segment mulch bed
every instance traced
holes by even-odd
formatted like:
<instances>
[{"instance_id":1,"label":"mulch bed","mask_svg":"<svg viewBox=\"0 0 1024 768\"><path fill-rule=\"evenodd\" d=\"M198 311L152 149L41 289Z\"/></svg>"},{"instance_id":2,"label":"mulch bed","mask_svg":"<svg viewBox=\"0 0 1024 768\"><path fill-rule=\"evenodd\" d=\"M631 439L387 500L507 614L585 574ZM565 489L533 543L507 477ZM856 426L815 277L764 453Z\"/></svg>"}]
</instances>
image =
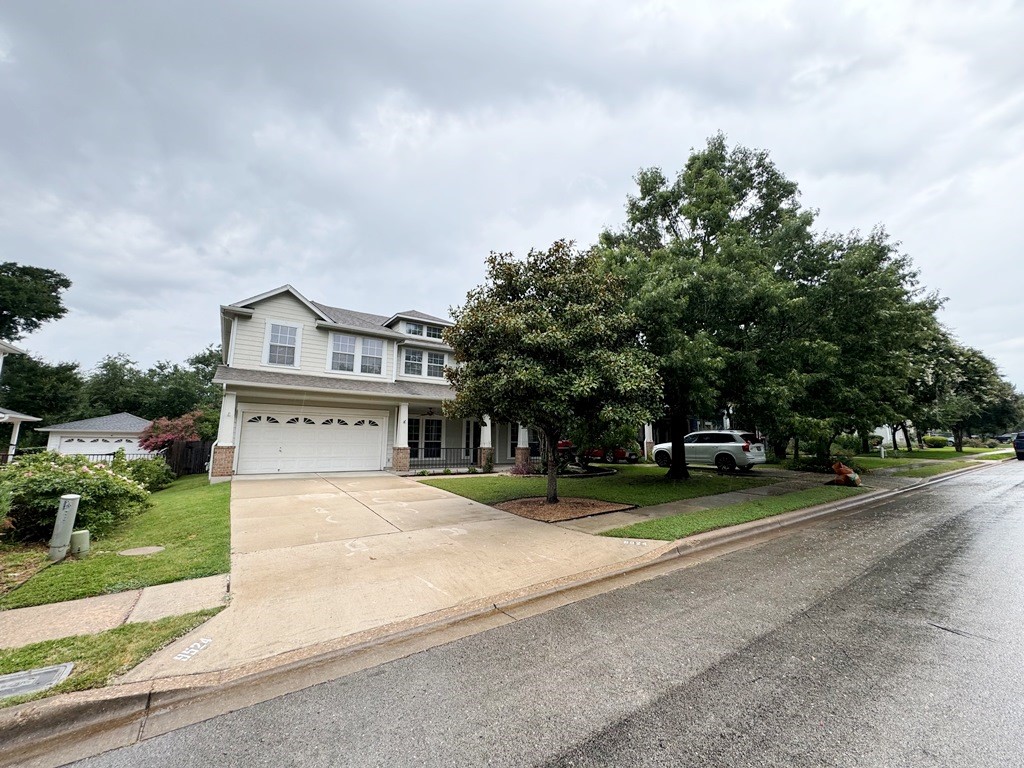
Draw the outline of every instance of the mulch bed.
<instances>
[{"instance_id":1,"label":"mulch bed","mask_svg":"<svg viewBox=\"0 0 1024 768\"><path fill-rule=\"evenodd\" d=\"M557 522L581 518L603 513L633 509L634 505L614 503L599 500L582 498L560 497L558 504L548 504L544 497L532 497L504 502L495 505L498 509L530 519L545 522Z\"/></svg>"}]
</instances>

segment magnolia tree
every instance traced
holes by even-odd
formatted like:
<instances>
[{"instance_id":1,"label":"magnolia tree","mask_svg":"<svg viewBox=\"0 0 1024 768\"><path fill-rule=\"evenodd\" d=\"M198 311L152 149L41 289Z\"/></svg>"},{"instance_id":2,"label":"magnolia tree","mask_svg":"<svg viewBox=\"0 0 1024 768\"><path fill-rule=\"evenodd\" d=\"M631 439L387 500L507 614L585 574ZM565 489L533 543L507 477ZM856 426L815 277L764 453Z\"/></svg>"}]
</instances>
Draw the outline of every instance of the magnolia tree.
<instances>
[{"instance_id":1,"label":"magnolia tree","mask_svg":"<svg viewBox=\"0 0 1024 768\"><path fill-rule=\"evenodd\" d=\"M509 253L488 256L486 283L468 293L465 305L451 310L456 324L445 332L445 340L453 347L456 365L445 372L457 396L444 407L449 418L478 418L487 415L498 420L532 425L544 434L548 447L547 502L557 503L557 459L554 446L582 421L610 426L648 422L660 407L660 386L655 359L643 347L636 317L626 309L624 284L618 277L606 273L594 254L575 250L571 242L558 241L545 251L531 251L523 261Z\"/></svg>"}]
</instances>

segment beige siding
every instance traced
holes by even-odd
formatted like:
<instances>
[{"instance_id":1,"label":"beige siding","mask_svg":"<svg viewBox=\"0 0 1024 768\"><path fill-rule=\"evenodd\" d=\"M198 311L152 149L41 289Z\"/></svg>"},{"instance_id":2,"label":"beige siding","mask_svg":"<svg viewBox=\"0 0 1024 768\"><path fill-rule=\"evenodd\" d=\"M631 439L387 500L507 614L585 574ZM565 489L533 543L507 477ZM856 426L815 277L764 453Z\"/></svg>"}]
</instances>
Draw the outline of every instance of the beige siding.
<instances>
[{"instance_id":1,"label":"beige siding","mask_svg":"<svg viewBox=\"0 0 1024 768\"><path fill-rule=\"evenodd\" d=\"M258 303L254 307L254 315L250 318L239 318L232 361L234 367L242 368L279 370L310 375L346 376L346 374L327 373L329 331L316 327L317 317L302 303L288 294L282 294ZM265 365L263 361L267 325L268 321L302 325L302 336L298 368L269 365ZM352 378L370 378L374 380L390 380L394 366L395 342L384 339L384 375L378 376L356 375Z\"/></svg>"}]
</instances>

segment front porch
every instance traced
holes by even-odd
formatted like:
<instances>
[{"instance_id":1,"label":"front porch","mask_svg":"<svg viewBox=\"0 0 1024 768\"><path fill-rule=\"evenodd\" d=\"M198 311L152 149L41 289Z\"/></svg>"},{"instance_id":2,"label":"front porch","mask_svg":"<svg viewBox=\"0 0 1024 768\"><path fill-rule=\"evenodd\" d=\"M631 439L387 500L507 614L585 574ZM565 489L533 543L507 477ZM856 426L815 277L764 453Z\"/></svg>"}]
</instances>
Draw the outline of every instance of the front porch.
<instances>
[{"instance_id":1,"label":"front porch","mask_svg":"<svg viewBox=\"0 0 1024 768\"><path fill-rule=\"evenodd\" d=\"M440 403L435 407L404 403L399 405L390 468L397 473L432 471L483 469L495 466L510 466L516 463L527 463L532 455L539 456L539 444L533 431L514 424L492 422L488 419L449 419L441 415Z\"/></svg>"}]
</instances>

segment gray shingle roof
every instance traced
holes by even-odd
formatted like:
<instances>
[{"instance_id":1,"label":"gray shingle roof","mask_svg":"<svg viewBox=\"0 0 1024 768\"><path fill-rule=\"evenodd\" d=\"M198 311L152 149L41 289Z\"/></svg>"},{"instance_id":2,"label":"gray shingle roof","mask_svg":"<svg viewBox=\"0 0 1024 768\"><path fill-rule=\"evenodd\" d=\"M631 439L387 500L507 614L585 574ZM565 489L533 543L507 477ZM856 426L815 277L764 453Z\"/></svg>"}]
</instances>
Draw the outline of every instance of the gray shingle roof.
<instances>
[{"instance_id":1,"label":"gray shingle roof","mask_svg":"<svg viewBox=\"0 0 1024 768\"><path fill-rule=\"evenodd\" d=\"M353 311L321 304L317 302L311 302L314 306L326 315L334 322L343 327L355 329L361 329L381 335L396 338L404 338L405 335L386 327L388 317Z\"/></svg>"},{"instance_id":2,"label":"gray shingle roof","mask_svg":"<svg viewBox=\"0 0 1024 768\"><path fill-rule=\"evenodd\" d=\"M454 391L446 384L441 384L400 381L395 382L362 380L316 376L269 371L234 368L221 365L218 369L213 381L217 383L299 387L305 389L325 390L358 394L373 394L404 398L444 400L454 399Z\"/></svg>"},{"instance_id":3,"label":"gray shingle roof","mask_svg":"<svg viewBox=\"0 0 1024 768\"><path fill-rule=\"evenodd\" d=\"M425 313L414 310L410 310L396 313L395 316L408 317L428 321L437 322L445 324L450 324L451 320L436 317Z\"/></svg>"},{"instance_id":4,"label":"gray shingle roof","mask_svg":"<svg viewBox=\"0 0 1024 768\"><path fill-rule=\"evenodd\" d=\"M152 422L128 413L120 413L38 428L34 431L44 432L49 431L74 432L114 432L135 434L139 433L149 426Z\"/></svg>"}]
</instances>

